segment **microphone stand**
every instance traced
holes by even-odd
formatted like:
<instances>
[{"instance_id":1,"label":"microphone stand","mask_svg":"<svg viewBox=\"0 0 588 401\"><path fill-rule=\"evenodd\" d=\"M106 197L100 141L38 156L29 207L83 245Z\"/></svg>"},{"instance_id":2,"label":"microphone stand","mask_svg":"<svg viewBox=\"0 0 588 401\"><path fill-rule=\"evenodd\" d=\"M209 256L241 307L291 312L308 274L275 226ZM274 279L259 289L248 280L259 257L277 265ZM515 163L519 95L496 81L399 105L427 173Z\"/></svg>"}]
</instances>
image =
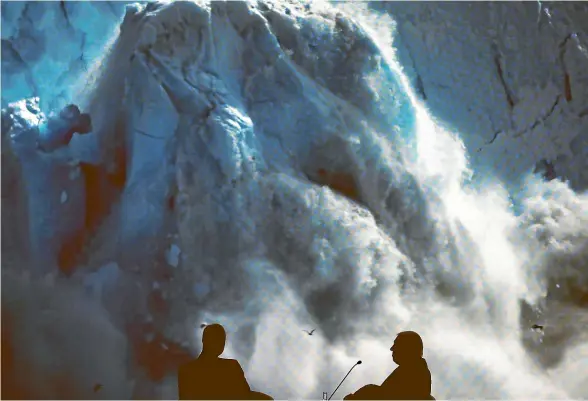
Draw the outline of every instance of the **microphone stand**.
<instances>
[{"instance_id":1,"label":"microphone stand","mask_svg":"<svg viewBox=\"0 0 588 401\"><path fill-rule=\"evenodd\" d=\"M362 362L360 359L349 371L342 380L337 387L332 393L330 397L329 396L328 401L330 401L332 397L345 380L349 375L354 368L362 363Z\"/></svg>"}]
</instances>

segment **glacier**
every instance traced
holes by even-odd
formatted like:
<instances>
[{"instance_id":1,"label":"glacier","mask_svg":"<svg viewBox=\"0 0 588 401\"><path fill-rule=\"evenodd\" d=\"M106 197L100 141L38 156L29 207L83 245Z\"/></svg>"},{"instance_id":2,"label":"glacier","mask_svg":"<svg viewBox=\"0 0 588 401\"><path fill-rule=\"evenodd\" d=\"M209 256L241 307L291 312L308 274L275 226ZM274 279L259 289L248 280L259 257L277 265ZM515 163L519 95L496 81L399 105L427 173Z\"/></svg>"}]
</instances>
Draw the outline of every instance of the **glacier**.
<instances>
[{"instance_id":1,"label":"glacier","mask_svg":"<svg viewBox=\"0 0 588 401\"><path fill-rule=\"evenodd\" d=\"M76 3L2 3L2 13L14 23L3 24L2 111L2 254L3 345L12 355L8 392L33 398L174 398L176 365L199 349L200 323L220 321L230 334L226 355L240 360L252 387L278 398L312 399L333 388L358 357L364 361L336 394L343 395L365 383L382 381L392 368L388 350L396 332L412 328L423 335L436 398L586 398L588 339L581 329L588 319L582 299L588 292L588 194L582 191L583 144L578 141L566 160L569 180L544 181L528 172L532 160L510 167L511 177L495 171L483 180L476 177L487 163L471 159L476 138L467 124L451 128L437 100L424 99L395 39L405 29L387 14L358 3L234 2ZM62 109L72 102L91 117L91 132L65 139ZM573 104L559 114L579 123L569 133L569 142L580 136L585 123ZM43 44L60 37L72 32L85 50ZM547 322L544 336L527 329L538 318ZM300 329L313 326L318 333L309 340ZM98 395L91 390L96 382L104 387Z\"/></svg>"}]
</instances>

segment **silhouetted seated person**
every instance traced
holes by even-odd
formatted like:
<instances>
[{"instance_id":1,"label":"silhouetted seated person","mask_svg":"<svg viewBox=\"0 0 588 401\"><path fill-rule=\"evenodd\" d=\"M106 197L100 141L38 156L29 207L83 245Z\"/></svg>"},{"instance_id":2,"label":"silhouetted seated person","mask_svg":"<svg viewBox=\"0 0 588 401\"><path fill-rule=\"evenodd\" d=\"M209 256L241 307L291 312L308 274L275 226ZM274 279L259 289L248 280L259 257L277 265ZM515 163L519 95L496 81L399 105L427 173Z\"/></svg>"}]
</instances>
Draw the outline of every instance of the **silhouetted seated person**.
<instances>
[{"instance_id":1,"label":"silhouetted seated person","mask_svg":"<svg viewBox=\"0 0 588 401\"><path fill-rule=\"evenodd\" d=\"M391 349L393 361L399 365L380 386L376 385L367 385L361 388L356 392L345 397L344 400L435 400L431 395L431 375L426 362L423 356L423 343L421 338L417 333L410 331L406 331L398 334Z\"/></svg>"},{"instance_id":2,"label":"silhouetted seated person","mask_svg":"<svg viewBox=\"0 0 588 401\"><path fill-rule=\"evenodd\" d=\"M274 400L270 396L251 390L239 362L233 359L226 359L218 357L225 351L226 333L223 327L217 323L204 327L202 340L203 350L197 358L181 366L178 373L178 388L180 400Z\"/></svg>"}]
</instances>

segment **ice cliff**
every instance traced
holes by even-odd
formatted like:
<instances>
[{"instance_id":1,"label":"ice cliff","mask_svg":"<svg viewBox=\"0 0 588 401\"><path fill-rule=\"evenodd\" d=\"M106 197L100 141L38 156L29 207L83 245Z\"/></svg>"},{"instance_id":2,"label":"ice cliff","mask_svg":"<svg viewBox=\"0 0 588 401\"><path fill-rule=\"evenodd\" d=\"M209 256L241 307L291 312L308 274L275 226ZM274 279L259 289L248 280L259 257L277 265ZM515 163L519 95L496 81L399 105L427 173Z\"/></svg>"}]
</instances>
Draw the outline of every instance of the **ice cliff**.
<instances>
[{"instance_id":1,"label":"ice cliff","mask_svg":"<svg viewBox=\"0 0 588 401\"><path fill-rule=\"evenodd\" d=\"M484 2L441 3L437 2L377 2L373 8L389 12L397 22L399 59L421 97L439 119L462 132L467 132L464 140L476 170L489 169L508 181L516 180L537 162L545 159L553 162L559 175L568 179L578 188L586 188L588 184L587 168L588 136L588 4L584 2L539 2L514 3Z\"/></svg>"},{"instance_id":2,"label":"ice cliff","mask_svg":"<svg viewBox=\"0 0 588 401\"><path fill-rule=\"evenodd\" d=\"M586 116L588 46L587 31L588 7L585 2L548 3L543 2L502 3L373 2L372 9L387 12L397 21L395 41L402 66L419 94L441 121L462 132L471 159L479 173L488 170L509 181L516 181L543 159L555 164L557 174L570 180L576 188L587 188L587 135ZM124 12L125 2L5 2L2 6L2 104L37 95L44 111L65 106L86 83L82 78L100 56L104 45L113 38L113 31Z\"/></svg>"},{"instance_id":3,"label":"ice cliff","mask_svg":"<svg viewBox=\"0 0 588 401\"><path fill-rule=\"evenodd\" d=\"M575 310L585 295L588 199L558 180L547 183L525 174L545 158L577 188L585 187L586 120L582 106L586 93L582 24L575 21L562 56L566 64L535 62L515 50L534 49L550 61L547 46L519 38L516 29L536 27L527 5L374 4L372 8L388 7L397 24L359 5L286 2L187 2L132 4L123 9L119 3L2 3L2 207L9 215L2 222L3 280L15 289L2 293L3 303L27 314L8 314L6 346L23 357L14 359L12 394L82 398L175 397L173 379L176 366L198 350L200 323L219 320L231 332L227 353L240 359L253 386L280 398L312 398L339 382L341 366L363 354L374 356L341 391L349 390L364 380L378 381L387 368L389 341L399 328L412 327L424 336L437 398L558 398L587 395L582 381L572 382L566 373L576 364L565 350L585 355L585 335L569 326L569 339L546 335L543 346L520 328L546 315L545 296ZM559 50L564 26L544 4L533 16L550 16L541 33ZM97 366L78 369L84 345L112 350L113 358L87 353ZM297 335L306 324L318 327L316 341L302 342ZM525 182L516 214L509 203L520 180ZM579 19L583 7L562 5L558 12ZM35 381L29 386L16 380L33 365ZM485 178L505 178L508 191ZM72 347L66 332L80 329ZM480 181L471 181L468 156ZM46 382L40 379L48 366L55 366ZM91 390L96 382L104 386L103 394ZM27 352L25 340L40 346ZM521 15L528 22L508 25Z\"/></svg>"}]
</instances>

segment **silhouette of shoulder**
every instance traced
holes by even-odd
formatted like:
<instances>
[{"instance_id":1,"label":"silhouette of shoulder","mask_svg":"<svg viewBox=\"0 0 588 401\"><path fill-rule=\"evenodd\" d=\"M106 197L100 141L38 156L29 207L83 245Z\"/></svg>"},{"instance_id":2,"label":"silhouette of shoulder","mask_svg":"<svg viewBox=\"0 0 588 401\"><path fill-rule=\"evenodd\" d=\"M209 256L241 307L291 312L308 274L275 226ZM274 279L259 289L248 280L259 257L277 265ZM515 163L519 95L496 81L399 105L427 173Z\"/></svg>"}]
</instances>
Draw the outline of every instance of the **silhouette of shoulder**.
<instances>
[{"instance_id":1,"label":"silhouette of shoulder","mask_svg":"<svg viewBox=\"0 0 588 401\"><path fill-rule=\"evenodd\" d=\"M232 374L236 376L236 378L238 377L242 377L244 382L246 383L245 375L243 370L240 364L237 360L233 359L227 359L219 358L218 360L223 368L225 368ZM247 388L249 391L249 387L247 384Z\"/></svg>"},{"instance_id":2,"label":"silhouette of shoulder","mask_svg":"<svg viewBox=\"0 0 588 401\"><path fill-rule=\"evenodd\" d=\"M260 392L252 391L245 377L245 373L237 360L220 358L220 355L224 352L226 341L226 333L222 325L218 324L203 325L202 350L198 358L187 363L178 369L178 391L180 400L255 400L273 400L270 396Z\"/></svg>"},{"instance_id":3,"label":"silhouette of shoulder","mask_svg":"<svg viewBox=\"0 0 588 401\"><path fill-rule=\"evenodd\" d=\"M249 384L247 383L244 372L238 361L233 359L214 358L210 359L204 359L198 358L181 366L178 373L179 394L181 399L245 399L250 390Z\"/></svg>"},{"instance_id":4,"label":"silhouette of shoulder","mask_svg":"<svg viewBox=\"0 0 588 401\"><path fill-rule=\"evenodd\" d=\"M382 384L381 387L387 399L406 400L426 400L431 398L431 374L425 360L421 360L407 365L403 365L394 370Z\"/></svg>"}]
</instances>

